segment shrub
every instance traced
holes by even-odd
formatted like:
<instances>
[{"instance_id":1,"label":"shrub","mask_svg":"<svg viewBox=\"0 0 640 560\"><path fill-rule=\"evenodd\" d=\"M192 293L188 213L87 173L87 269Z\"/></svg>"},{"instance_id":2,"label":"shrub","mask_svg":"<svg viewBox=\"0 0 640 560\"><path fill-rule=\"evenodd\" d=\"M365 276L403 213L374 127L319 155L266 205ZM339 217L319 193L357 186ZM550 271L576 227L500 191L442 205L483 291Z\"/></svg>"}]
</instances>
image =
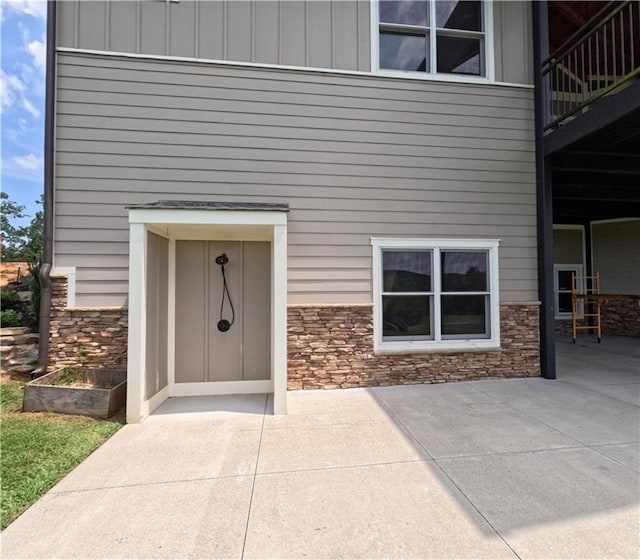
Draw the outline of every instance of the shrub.
<instances>
[{"instance_id":1,"label":"shrub","mask_svg":"<svg viewBox=\"0 0 640 560\"><path fill-rule=\"evenodd\" d=\"M22 314L12 309L8 309L0 312L0 326L5 327L9 327L20 326L22 319Z\"/></svg>"},{"instance_id":2,"label":"shrub","mask_svg":"<svg viewBox=\"0 0 640 560\"><path fill-rule=\"evenodd\" d=\"M21 305L21 300L19 295L16 290L2 290L0 293L0 307L3 309L1 310L14 309Z\"/></svg>"}]
</instances>

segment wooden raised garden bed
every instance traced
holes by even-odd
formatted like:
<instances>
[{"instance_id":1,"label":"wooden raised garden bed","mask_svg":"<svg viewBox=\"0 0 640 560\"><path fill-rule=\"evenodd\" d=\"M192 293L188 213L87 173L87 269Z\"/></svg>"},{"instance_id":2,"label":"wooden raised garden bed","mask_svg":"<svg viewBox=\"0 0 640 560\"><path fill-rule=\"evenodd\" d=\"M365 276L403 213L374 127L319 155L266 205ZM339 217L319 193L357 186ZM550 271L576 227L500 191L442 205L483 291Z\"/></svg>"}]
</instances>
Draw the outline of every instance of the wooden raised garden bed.
<instances>
[{"instance_id":1,"label":"wooden raised garden bed","mask_svg":"<svg viewBox=\"0 0 640 560\"><path fill-rule=\"evenodd\" d=\"M51 372L26 384L24 391L23 408L24 412L54 412L68 414L84 415L99 418L107 418L114 415L126 402L126 371L119 370L103 369L62 368Z\"/></svg>"}]
</instances>

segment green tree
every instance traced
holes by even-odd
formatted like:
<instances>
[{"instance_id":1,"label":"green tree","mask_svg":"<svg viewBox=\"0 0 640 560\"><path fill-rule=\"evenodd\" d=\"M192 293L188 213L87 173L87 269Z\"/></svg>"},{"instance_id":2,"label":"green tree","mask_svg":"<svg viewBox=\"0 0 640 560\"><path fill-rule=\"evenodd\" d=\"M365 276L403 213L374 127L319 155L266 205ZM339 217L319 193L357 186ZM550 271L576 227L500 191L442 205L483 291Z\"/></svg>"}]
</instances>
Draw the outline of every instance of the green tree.
<instances>
[{"instance_id":1,"label":"green tree","mask_svg":"<svg viewBox=\"0 0 640 560\"><path fill-rule=\"evenodd\" d=\"M2 258L6 261L23 261L29 263L30 269L39 267L42 257L44 226L44 213L42 209L38 210L28 226L20 226L15 224L15 220L26 217L23 206L11 200L6 192L0 192L0 230L2 234ZM36 203L43 205L43 194Z\"/></svg>"},{"instance_id":2,"label":"green tree","mask_svg":"<svg viewBox=\"0 0 640 560\"><path fill-rule=\"evenodd\" d=\"M44 230L44 213L42 209L37 210L28 226L20 226L15 224L15 220L26 217L23 206L11 200L5 192L0 192L0 212L2 240L1 246L2 252L2 258L6 261L18 261L27 262L30 274L29 287L31 294L31 299L28 307L28 311L37 327L39 315L41 294L40 269L42 258ZM43 206L43 194L36 203Z\"/></svg>"},{"instance_id":3,"label":"green tree","mask_svg":"<svg viewBox=\"0 0 640 560\"><path fill-rule=\"evenodd\" d=\"M25 217L23 206L11 200L6 192L0 192L0 230L2 237L2 259L10 261L20 260L17 256L17 250L20 246L22 241L22 227L14 225L15 219L20 219Z\"/></svg>"}]
</instances>

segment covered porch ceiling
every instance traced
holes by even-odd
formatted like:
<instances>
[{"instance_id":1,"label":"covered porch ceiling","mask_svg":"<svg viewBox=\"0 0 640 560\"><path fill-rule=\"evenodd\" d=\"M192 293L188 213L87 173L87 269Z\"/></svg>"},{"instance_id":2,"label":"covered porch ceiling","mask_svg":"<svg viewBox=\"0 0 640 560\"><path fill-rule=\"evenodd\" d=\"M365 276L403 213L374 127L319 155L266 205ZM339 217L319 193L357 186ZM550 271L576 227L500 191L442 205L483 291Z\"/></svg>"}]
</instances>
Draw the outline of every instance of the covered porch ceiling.
<instances>
[{"instance_id":1,"label":"covered porch ceiling","mask_svg":"<svg viewBox=\"0 0 640 560\"><path fill-rule=\"evenodd\" d=\"M640 107L636 107L619 119L594 130L582 138L567 145L551 154L553 205L553 221L557 224L584 224L597 220L634 217L640 217Z\"/></svg>"}]
</instances>

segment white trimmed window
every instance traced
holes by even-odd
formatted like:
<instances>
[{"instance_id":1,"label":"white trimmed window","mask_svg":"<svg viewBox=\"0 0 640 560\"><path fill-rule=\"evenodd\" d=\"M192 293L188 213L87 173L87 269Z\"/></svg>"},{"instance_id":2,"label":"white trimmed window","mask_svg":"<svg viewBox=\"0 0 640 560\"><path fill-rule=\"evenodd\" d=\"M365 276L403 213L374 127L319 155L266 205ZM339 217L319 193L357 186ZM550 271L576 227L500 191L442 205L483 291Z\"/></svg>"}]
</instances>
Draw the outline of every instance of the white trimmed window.
<instances>
[{"instance_id":1,"label":"white trimmed window","mask_svg":"<svg viewBox=\"0 0 640 560\"><path fill-rule=\"evenodd\" d=\"M373 254L374 324L374 348L376 352L408 352L438 350L466 350L496 348L500 345L498 269L498 240L456 239L398 239L372 238Z\"/></svg>"},{"instance_id":2,"label":"white trimmed window","mask_svg":"<svg viewBox=\"0 0 640 560\"><path fill-rule=\"evenodd\" d=\"M491 1L478 0L377 0L372 7L375 29L374 51L373 56L379 70L384 71L408 72L427 75L454 75L492 78L488 62L492 59L490 35L491 27Z\"/></svg>"},{"instance_id":3,"label":"white trimmed window","mask_svg":"<svg viewBox=\"0 0 640 560\"><path fill-rule=\"evenodd\" d=\"M574 274L578 279L576 288L580 292L584 291L584 285L580 277L584 275L582 264L565 264L561 265L554 265L554 282L555 304L555 319L572 319L573 314L572 309L572 278ZM583 306L580 302L577 309L579 318L583 318Z\"/></svg>"}]
</instances>

